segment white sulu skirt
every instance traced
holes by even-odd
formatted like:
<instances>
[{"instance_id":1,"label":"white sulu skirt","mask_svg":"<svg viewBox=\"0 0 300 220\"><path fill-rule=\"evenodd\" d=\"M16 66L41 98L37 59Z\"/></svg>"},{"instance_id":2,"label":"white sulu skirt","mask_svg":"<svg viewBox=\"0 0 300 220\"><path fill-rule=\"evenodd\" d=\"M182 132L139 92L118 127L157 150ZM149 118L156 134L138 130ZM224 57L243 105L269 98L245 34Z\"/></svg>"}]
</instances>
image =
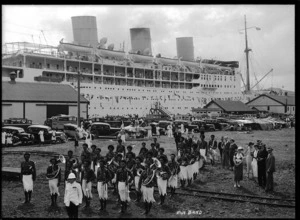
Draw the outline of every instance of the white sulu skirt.
<instances>
[{"instance_id":1,"label":"white sulu skirt","mask_svg":"<svg viewBox=\"0 0 300 220\"><path fill-rule=\"evenodd\" d=\"M130 202L129 191L128 186L125 185L125 182L118 182L118 191L120 196L120 200L123 202L127 201Z\"/></svg>"},{"instance_id":2,"label":"white sulu skirt","mask_svg":"<svg viewBox=\"0 0 300 220\"><path fill-rule=\"evenodd\" d=\"M100 199L106 199L107 201L108 197L108 188L107 184L105 184L102 182L98 182L97 185L98 194Z\"/></svg>"},{"instance_id":3,"label":"white sulu skirt","mask_svg":"<svg viewBox=\"0 0 300 220\"><path fill-rule=\"evenodd\" d=\"M188 176L187 171L187 167L189 166L180 166L179 179L182 180L186 180L187 178L187 174Z\"/></svg>"},{"instance_id":4,"label":"white sulu skirt","mask_svg":"<svg viewBox=\"0 0 300 220\"><path fill-rule=\"evenodd\" d=\"M33 183L32 174L28 175L23 175L22 181L23 181L24 192L25 191L33 191Z\"/></svg>"},{"instance_id":5,"label":"white sulu skirt","mask_svg":"<svg viewBox=\"0 0 300 220\"><path fill-rule=\"evenodd\" d=\"M206 150L207 149L200 149L200 153L204 158L206 162L207 159L205 154Z\"/></svg>"},{"instance_id":6,"label":"white sulu skirt","mask_svg":"<svg viewBox=\"0 0 300 220\"><path fill-rule=\"evenodd\" d=\"M116 174L115 172L114 177L111 181L112 183L116 183Z\"/></svg>"},{"instance_id":7,"label":"white sulu skirt","mask_svg":"<svg viewBox=\"0 0 300 220\"><path fill-rule=\"evenodd\" d=\"M161 195L167 195L167 182L168 182L167 180L163 180L162 177L158 176L160 177L157 177L157 184L160 196Z\"/></svg>"},{"instance_id":8,"label":"white sulu skirt","mask_svg":"<svg viewBox=\"0 0 300 220\"><path fill-rule=\"evenodd\" d=\"M143 185L141 187L141 191L143 195L143 201L146 202L156 202L154 198L154 187L147 187Z\"/></svg>"},{"instance_id":9,"label":"white sulu skirt","mask_svg":"<svg viewBox=\"0 0 300 220\"><path fill-rule=\"evenodd\" d=\"M57 185L58 183L58 179L57 178L49 180L49 185L50 193L51 195L56 193L57 195L58 193L58 197L60 195L59 192Z\"/></svg>"},{"instance_id":10,"label":"white sulu skirt","mask_svg":"<svg viewBox=\"0 0 300 220\"><path fill-rule=\"evenodd\" d=\"M192 163L192 168L193 174L196 173L198 174L199 172L199 162L197 161L195 161L193 165Z\"/></svg>"},{"instance_id":11,"label":"white sulu skirt","mask_svg":"<svg viewBox=\"0 0 300 220\"><path fill-rule=\"evenodd\" d=\"M192 179L193 177L193 170L192 165L188 165L187 168L187 179Z\"/></svg>"},{"instance_id":12,"label":"white sulu skirt","mask_svg":"<svg viewBox=\"0 0 300 220\"><path fill-rule=\"evenodd\" d=\"M199 164L199 168L200 170L203 166L204 162L204 158L201 157L198 162Z\"/></svg>"},{"instance_id":13,"label":"white sulu skirt","mask_svg":"<svg viewBox=\"0 0 300 220\"><path fill-rule=\"evenodd\" d=\"M173 175L169 178L168 183L168 187L178 188L178 175L176 174L177 175Z\"/></svg>"},{"instance_id":14,"label":"white sulu skirt","mask_svg":"<svg viewBox=\"0 0 300 220\"><path fill-rule=\"evenodd\" d=\"M126 142L125 138L125 134L120 136L122 137L120 138L122 141L122 143L125 143Z\"/></svg>"},{"instance_id":15,"label":"white sulu skirt","mask_svg":"<svg viewBox=\"0 0 300 220\"><path fill-rule=\"evenodd\" d=\"M84 196L89 197L87 198L92 198L92 182L87 183L87 182L84 178L82 181L82 188Z\"/></svg>"}]
</instances>

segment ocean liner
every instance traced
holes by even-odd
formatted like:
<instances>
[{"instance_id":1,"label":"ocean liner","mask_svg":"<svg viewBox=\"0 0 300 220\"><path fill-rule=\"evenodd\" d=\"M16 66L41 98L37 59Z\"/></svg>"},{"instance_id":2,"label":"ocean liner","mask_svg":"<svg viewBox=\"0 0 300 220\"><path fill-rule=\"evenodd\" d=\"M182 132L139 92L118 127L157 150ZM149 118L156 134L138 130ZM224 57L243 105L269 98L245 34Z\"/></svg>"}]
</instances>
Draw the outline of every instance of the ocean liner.
<instances>
[{"instance_id":1,"label":"ocean liner","mask_svg":"<svg viewBox=\"0 0 300 220\"><path fill-rule=\"evenodd\" d=\"M213 99L228 100L241 100L243 96L241 89L241 75L238 71L239 65L238 61L223 61L207 59L194 59L193 37L176 38L177 54L176 58L164 57L160 54L152 55L150 28L130 28L131 50L125 53L124 49L116 50L113 43L107 44L108 38L103 38L98 42L96 18L92 16L77 16L72 18L73 34L75 40L71 43L67 43L61 40L58 46L43 45L26 42L18 42L8 43L4 45L2 57L2 81L8 81L11 72L17 72L17 81L24 82L49 83L59 83L68 84L77 89L77 79L80 78L80 93L90 101L88 112L89 117L112 115L138 114L140 116L145 116L153 104L159 102L163 109L170 114L184 114L191 113L192 108L202 107Z\"/></svg>"}]
</instances>

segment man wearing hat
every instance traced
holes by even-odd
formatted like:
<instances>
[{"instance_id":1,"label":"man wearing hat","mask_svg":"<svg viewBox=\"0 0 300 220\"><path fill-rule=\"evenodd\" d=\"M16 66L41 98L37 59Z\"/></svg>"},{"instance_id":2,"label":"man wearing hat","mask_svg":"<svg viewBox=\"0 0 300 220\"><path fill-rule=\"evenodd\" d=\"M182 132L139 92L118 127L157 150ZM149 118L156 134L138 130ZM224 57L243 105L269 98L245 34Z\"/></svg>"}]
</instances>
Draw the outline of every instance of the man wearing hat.
<instances>
[{"instance_id":1,"label":"man wearing hat","mask_svg":"<svg viewBox=\"0 0 300 220\"><path fill-rule=\"evenodd\" d=\"M268 156L268 152L267 152L265 144L262 144L259 148L259 150L257 156L258 175L258 182L259 186L260 186L265 189L266 183L266 159Z\"/></svg>"},{"instance_id":2,"label":"man wearing hat","mask_svg":"<svg viewBox=\"0 0 300 220\"><path fill-rule=\"evenodd\" d=\"M243 147L239 146L236 153L235 153L233 157L234 169L234 180L235 182L234 187L240 187L239 183L243 178L243 164L244 154L242 153L243 149Z\"/></svg>"},{"instance_id":3,"label":"man wearing hat","mask_svg":"<svg viewBox=\"0 0 300 220\"><path fill-rule=\"evenodd\" d=\"M25 195L25 199L24 203L30 203L33 189L33 181L35 181L36 177L36 171L35 164L33 161L29 160L30 156L30 155L27 151L24 155L25 161L24 160L21 164L21 179L23 183L24 191Z\"/></svg>"},{"instance_id":4,"label":"man wearing hat","mask_svg":"<svg viewBox=\"0 0 300 220\"><path fill-rule=\"evenodd\" d=\"M91 162L88 160L84 160L84 167L82 173L82 188L84 196L85 201L86 203L85 208L87 208L90 206L90 202L92 198L92 182L96 177L93 171L90 166Z\"/></svg>"},{"instance_id":5,"label":"man wearing hat","mask_svg":"<svg viewBox=\"0 0 300 220\"><path fill-rule=\"evenodd\" d=\"M137 194L137 202L139 202L141 198L142 195L141 194L138 190L138 185L140 178L141 173L138 173L145 170L145 167L141 164L142 162L142 158L140 157L136 157L135 162L136 162L133 166L133 170L134 180L135 188L138 193Z\"/></svg>"},{"instance_id":6,"label":"man wearing hat","mask_svg":"<svg viewBox=\"0 0 300 220\"><path fill-rule=\"evenodd\" d=\"M172 161L168 162L168 167L170 168L170 172L171 174L169 179L168 180L168 187L170 187L171 191L171 198L175 193L175 191L178 186L178 175L180 171L180 167L178 162L175 159L176 155L175 154L171 154L171 160Z\"/></svg>"},{"instance_id":7,"label":"man wearing hat","mask_svg":"<svg viewBox=\"0 0 300 220\"><path fill-rule=\"evenodd\" d=\"M143 214L147 215L149 213L152 206L152 203L155 202L154 195L154 187L156 180L155 170L151 169L151 164L153 164L149 161L148 160L145 164L145 169L142 173L140 177L137 190L141 193L143 194L143 199L145 206L145 212L141 214ZM142 186L142 183L148 178L149 178L149 182L147 182L147 185L143 184ZM152 165L154 169L156 168L154 164Z\"/></svg>"},{"instance_id":8,"label":"man wearing hat","mask_svg":"<svg viewBox=\"0 0 300 220\"><path fill-rule=\"evenodd\" d=\"M126 211L127 207L127 202L130 202L129 191L129 186L128 182L129 182L128 178L130 175L131 179L134 179L134 177L132 173L126 168L126 162L125 160L121 160L120 164L120 168L117 170L116 177L116 181L118 188L119 195L121 203L121 208L120 213L124 213Z\"/></svg>"},{"instance_id":9,"label":"man wearing hat","mask_svg":"<svg viewBox=\"0 0 300 220\"><path fill-rule=\"evenodd\" d=\"M61 169L58 165L57 163L58 163L57 159L55 157L50 159L50 163L51 163L48 167L46 172L46 176L49 182L49 186L51 198L51 206L57 206L57 196L60 196L58 188L60 184L61 178Z\"/></svg>"},{"instance_id":10,"label":"man wearing hat","mask_svg":"<svg viewBox=\"0 0 300 220\"><path fill-rule=\"evenodd\" d=\"M268 156L266 160L266 176L267 174L266 182L266 186L265 191L267 192L269 191L273 191L273 174L275 171L275 158L273 154L273 149L270 147L267 148L268 154Z\"/></svg>"},{"instance_id":11,"label":"man wearing hat","mask_svg":"<svg viewBox=\"0 0 300 220\"><path fill-rule=\"evenodd\" d=\"M229 154L229 158L231 170L233 170L235 165L233 159L233 158L238 147L235 143L234 139L231 139L230 142Z\"/></svg>"},{"instance_id":12,"label":"man wearing hat","mask_svg":"<svg viewBox=\"0 0 300 220\"><path fill-rule=\"evenodd\" d=\"M65 191L64 200L69 218L78 218L78 205L82 203L82 199L83 195L82 194L82 189L80 184L76 182L76 177L74 173L70 173L68 177L66 186Z\"/></svg>"},{"instance_id":13,"label":"man wearing hat","mask_svg":"<svg viewBox=\"0 0 300 220\"><path fill-rule=\"evenodd\" d=\"M158 170L159 173L157 179L157 184L160 196L160 201L161 199L160 205L163 205L165 198L167 194L167 182L171 174L170 171L169 167L167 165L167 161L166 157L162 156L159 159L161 166ZM164 176L165 174L165 178Z\"/></svg>"},{"instance_id":14,"label":"man wearing hat","mask_svg":"<svg viewBox=\"0 0 300 220\"><path fill-rule=\"evenodd\" d=\"M111 178L110 176L110 172L108 170L105 166L105 163L103 159L100 159L99 164L100 162L100 166L97 170L97 189L100 201L100 210L105 210L106 208L106 202L108 198L108 183Z\"/></svg>"}]
</instances>

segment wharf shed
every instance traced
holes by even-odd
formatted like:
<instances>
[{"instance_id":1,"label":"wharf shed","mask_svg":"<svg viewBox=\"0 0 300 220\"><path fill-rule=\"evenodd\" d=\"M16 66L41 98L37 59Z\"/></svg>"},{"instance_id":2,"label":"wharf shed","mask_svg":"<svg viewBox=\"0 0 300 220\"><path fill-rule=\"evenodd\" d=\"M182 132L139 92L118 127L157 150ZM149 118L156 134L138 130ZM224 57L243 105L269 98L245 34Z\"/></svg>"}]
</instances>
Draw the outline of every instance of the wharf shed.
<instances>
[{"instance_id":1,"label":"wharf shed","mask_svg":"<svg viewBox=\"0 0 300 220\"><path fill-rule=\"evenodd\" d=\"M290 114L294 115L295 113L295 96L284 96L265 94L261 94L245 104L251 108L253 108L254 107L258 109L267 111L271 113L277 113Z\"/></svg>"},{"instance_id":2,"label":"wharf shed","mask_svg":"<svg viewBox=\"0 0 300 220\"><path fill-rule=\"evenodd\" d=\"M77 117L77 101L78 95L76 90L69 85L49 83L41 83L17 82L13 80L6 82L2 82L2 119L15 118L26 118L32 120L33 123L38 124L43 124L46 119L59 114L73 115ZM88 107L89 101L81 96L80 99L80 116L84 118L88 118Z\"/></svg>"},{"instance_id":3,"label":"wharf shed","mask_svg":"<svg viewBox=\"0 0 300 220\"><path fill-rule=\"evenodd\" d=\"M211 100L205 107L204 105L204 109L220 112L230 114L240 114L238 115L245 114L256 114L256 111L252 109L240 101L222 100Z\"/></svg>"}]
</instances>

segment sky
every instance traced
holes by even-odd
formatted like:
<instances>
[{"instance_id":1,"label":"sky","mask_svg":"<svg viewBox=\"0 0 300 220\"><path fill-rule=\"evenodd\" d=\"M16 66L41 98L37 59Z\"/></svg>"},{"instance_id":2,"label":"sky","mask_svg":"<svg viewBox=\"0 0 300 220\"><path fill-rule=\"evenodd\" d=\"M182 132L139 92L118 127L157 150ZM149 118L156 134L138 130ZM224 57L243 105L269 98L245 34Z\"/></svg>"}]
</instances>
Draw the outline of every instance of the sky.
<instances>
[{"instance_id":1,"label":"sky","mask_svg":"<svg viewBox=\"0 0 300 220\"><path fill-rule=\"evenodd\" d=\"M131 50L130 35L130 28L142 27L150 28L152 47L152 52L154 56L159 53L163 56L172 58L177 55L176 44L176 37L193 37L194 51L194 57L227 61L239 61L241 74L246 80L245 35L245 14L247 22L248 45L251 49L249 61L251 85L253 85L272 69L274 70L259 84L259 89L266 89L271 87L294 91L295 87L295 5L272 5L2 5L2 44L9 42L20 42L24 41L57 46L63 37L65 42L73 42L71 16L96 16L99 42L102 37L107 37L109 44L113 42L117 50L124 41L125 51ZM259 30L250 27L259 27Z\"/></svg>"}]
</instances>

